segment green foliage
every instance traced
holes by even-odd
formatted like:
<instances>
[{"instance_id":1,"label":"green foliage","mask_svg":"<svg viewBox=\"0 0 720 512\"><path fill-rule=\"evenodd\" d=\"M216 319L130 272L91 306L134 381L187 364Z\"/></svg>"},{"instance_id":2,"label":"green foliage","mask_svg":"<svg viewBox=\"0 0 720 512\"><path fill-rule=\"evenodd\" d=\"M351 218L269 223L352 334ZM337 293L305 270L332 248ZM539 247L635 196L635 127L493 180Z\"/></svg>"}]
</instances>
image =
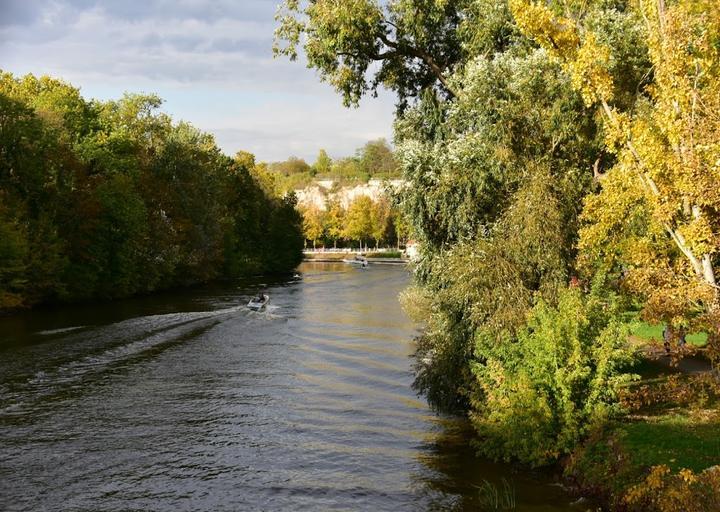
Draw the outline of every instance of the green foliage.
<instances>
[{"instance_id":1,"label":"green foliage","mask_svg":"<svg viewBox=\"0 0 720 512\"><path fill-rule=\"evenodd\" d=\"M625 348L627 332L614 314L612 305L592 294L585 298L579 289L568 289L561 293L556 308L541 300L531 311L527 325L521 328L516 336L499 343L492 334L480 330L476 343L476 353L479 360L473 364L473 373L479 382L479 394L471 418L480 438L480 450L494 457L515 458L537 465L547 463L571 452L592 427L599 424L620 411L617 401L618 389L632 378L622 370L632 364L632 354Z\"/></svg>"},{"instance_id":2,"label":"green foliage","mask_svg":"<svg viewBox=\"0 0 720 512\"><path fill-rule=\"evenodd\" d=\"M270 163L267 167L269 172L276 178L279 190L286 192L302 189L312 185L318 180L332 180L339 186L366 183L371 179L378 179L382 180L399 178L401 173L393 150L385 139L377 139L366 143L363 147L358 148L354 156L332 160L325 151L321 149L315 162L311 167L303 160L296 157L290 157L287 161Z\"/></svg>"},{"instance_id":3,"label":"green foliage","mask_svg":"<svg viewBox=\"0 0 720 512\"><path fill-rule=\"evenodd\" d=\"M379 139L374 141L369 141L364 147L359 150L357 155L361 172L362 172L374 178L390 178L399 176L399 168L393 151L385 139Z\"/></svg>"},{"instance_id":4,"label":"green foliage","mask_svg":"<svg viewBox=\"0 0 720 512\"><path fill-rule=\"evenodd\" d=\"M461 20L460 7L468 2L425 0L392 0L381 4L373 0L354 0L342 2L327 0L300 1L286 0L281 6L276 17L279 25L275 33L274 53L295 60L301 43L309 66L317 69L322 80L331 84L342 96L345 105L356 105L367 91L376 91L380 85L397 92L400 98L400 108L404 106L407 99L439 83L449 95L453 94L445 76L459 60L462 50L457 37L457 27Z\"/></svg>"},{"instance_id":5,"label":"green foliage","mask_svg":"<svg viewBox=\"0 0 720 512\"><path fill-rule=\"evenodd\" d=\"M0 74L0 308L27 306L46 301L120 297L169 287L206 281L224 275L291 270L301 259L302 239L300 221L293 198L276 197L273 177L255 164L253 155L241 152L234 161L222 154L211 136L185 123L173 124L168 116L157 111L162 101L155 95L126 95L118 101L86 102L76 89L62 81L29 75L18 79L7 73Z\"/></svg>"},{"instance_id":6,"label":"green foliage","mask_svg":"<svg viewBox=\"0 0 720 512\"><path fill-rule=\"evenodd\" d=\"M298 174L302 174L311 173L311 167L302 159L294 156L285 161L272 163L267 166L269 171L287 176Z\"/></svg>"},{"instance_id":7,"label":"green foliage","mask_svg":"<svg viewBox=\"0 0 720 512\"><path fill-rule=\"evenodd\" d=\"M518 55L514 52L498 55L493 60L479 59L469 64L462 78L465 94L448 110L442 129L454 135L445 139L424 140L414 135L426 131L413 128L417 117L410 115L400 120L395 130L410 134L400 142L398 150L409 186L401 201L415 233L432 254L444 246L475 235L495 222L513 194L536 168L544 167L564 190L567 220L574 226L580 199L590 186L593 156L598 152L593 121L560 69L541 50ZM417 109L427 108L423 103Z\"/></svg>"},{"instance_id":8,"label":"green foliage","mask_svg":"<svg viewBox=\"0 0 720 512\"><path fill-rule=\"evenodd\" d=\"M329 173L332 165L332 160L324 149L321 149L319 152L316 160L312 167L314 174L325 174Z\"/></svg>"},{"instance_id":9,"label":"green foliage","mask_svg":"<svg viewBox=\"0 0 720 512\"><path fill-rule=\"evenodd\" d=\"M14 307L22 303L22 294L26 285L25 276L26 267L25 263L28 253L26 236L18 222L13 218L0 201L0 308L7 307Z\"/></svg>"},{"instance_id":10,"label":"green foliage","mask_svg":"<svg viewBox=\"0 0 720 512\"><path fill-rule=\"evenodd\" d=\"M365 255L368 258L382 258L399 259L403 257L403 254L399 251L385 251L383 252L372 252Z\"/></svg>"},{"instance_id":11,"label":"green foliage","mask_svg":"<svg viewBox=\"0 0 720 512\"><path fill-rule=\"evenodd\" d=\"M339 9L336 2L287 0L279 14L278 52L294 57L302 39L310 66L341 93L346 104L356 104L361 96L381 84L398 93L398 114L395 125L396 157L407 185L394 199L399 230L419 242L419 258L415 265L416 286L404 301L427 328L418 341L416 386L436 408L469 412L478 431L483 452L542 465L572 451L594 427L621 411L617 389L631 378L624 371L631 358L625 347L627 333L609 296L633 288L651 300L645 309L677 317L711 302L708 294L699 294L693 272L708 283L716 262L717 187L709 185L716 173L717 93L717 9L711 0L681 0L661 9L665 2L517 0L346 2ZM584 296L579 272L596 286ZM581 224L583 260L577 261ZM654 179L660 192L648 194ZM350 222L361 225L355 211ZM626 170L605 174L612 167ZM595 106L602 105L605 120Z\"/></svg>"}]
</instances>

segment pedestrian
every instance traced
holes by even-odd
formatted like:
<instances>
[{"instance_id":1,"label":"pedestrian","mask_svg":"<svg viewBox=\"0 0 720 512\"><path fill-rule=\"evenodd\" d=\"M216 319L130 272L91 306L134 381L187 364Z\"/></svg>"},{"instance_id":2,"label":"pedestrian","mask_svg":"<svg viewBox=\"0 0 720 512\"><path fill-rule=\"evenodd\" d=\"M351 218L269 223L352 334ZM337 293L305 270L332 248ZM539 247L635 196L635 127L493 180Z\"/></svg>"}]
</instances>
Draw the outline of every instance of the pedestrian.
<instances>
[{"instance_id":1,"label":"pedestrian","mask_svg":"<svg viewBox=\"0 0 720 512\"><path fill-rule=\"evenodd\" d=\"M666 352L666 355L670 356L671 349L672 333L670 325L666 325L663 331L664 348Z\"/></svg>"}]
</instances>

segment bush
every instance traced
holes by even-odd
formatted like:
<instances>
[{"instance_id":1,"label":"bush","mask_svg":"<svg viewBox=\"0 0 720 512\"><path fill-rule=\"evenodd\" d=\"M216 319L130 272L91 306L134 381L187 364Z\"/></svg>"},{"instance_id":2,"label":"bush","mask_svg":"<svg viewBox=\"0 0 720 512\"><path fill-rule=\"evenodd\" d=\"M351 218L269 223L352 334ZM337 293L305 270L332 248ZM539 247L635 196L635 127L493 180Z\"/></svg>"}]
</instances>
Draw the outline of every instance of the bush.
<instances>
[{"instance_id":1,"label":"bush","mask_svg":"<svg viewBox=\"0 0 720 512\"><path fill-rule=\"evenodd\" d=\"M627 329L619 320L612 303L592 294L585 297L579 289L567 289L561 292L557 307L552 307L543 301L538 302L529 315L527 326L521 329L516 338L509 337L499 343L489 334L481 331L477 341L476 353L485 355L484 360L474 363L473 372L479 384L480 392L473 400L474 409L471 418L480 437L479 446L484 454L498 458L515 458L534 465L546 464L572 451L593 427L622 411L618 397L619 388L635 378L622 370L632 365L633 355L626 347Z\"/></svg>"},{"instance_id":2,"label":"bush","mask_svg":"<svg viewBox=\"0 0 720 512\"><path fill-rule=\"evenodd\" d=\"M644 481L632 487L627 493L623 501L630 511L655 512L702 512L716 510L720 510L720 468L714 466L700 473L696 473L686 468L674 474L666 465L659 465L652 468Z\"/></svg>"},{"instance_id":3,"label":"bush","mask_svg":"<svg viewBox=\"0 0 720 512\"><path fill-rule=\"evenodd\" d=\"M366 255L367 258L393 258L397 259L402 258L402 253L399 251L386 251L384 252L373 252Z\"/></svg>"}]
</instances>

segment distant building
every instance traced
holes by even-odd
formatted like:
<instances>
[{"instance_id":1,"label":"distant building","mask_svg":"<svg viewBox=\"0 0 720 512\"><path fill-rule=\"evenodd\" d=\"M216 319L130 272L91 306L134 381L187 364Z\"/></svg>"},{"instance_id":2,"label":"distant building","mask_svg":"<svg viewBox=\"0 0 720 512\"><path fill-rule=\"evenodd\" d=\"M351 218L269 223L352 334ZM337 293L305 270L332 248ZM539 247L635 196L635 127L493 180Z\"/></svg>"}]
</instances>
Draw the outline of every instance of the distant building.
<instances>
[{"instance_id":1,"label":"distant building","mask_svg":"<svg viewBox=\"0 0 720 512\"><path fill-rule=\"evenodd\" d=\"M413 240L409 240L406 245L405 253L407 254L408 258L412 260L416 260L419 256L419 244Z\"/></svg>"}]
</instances>

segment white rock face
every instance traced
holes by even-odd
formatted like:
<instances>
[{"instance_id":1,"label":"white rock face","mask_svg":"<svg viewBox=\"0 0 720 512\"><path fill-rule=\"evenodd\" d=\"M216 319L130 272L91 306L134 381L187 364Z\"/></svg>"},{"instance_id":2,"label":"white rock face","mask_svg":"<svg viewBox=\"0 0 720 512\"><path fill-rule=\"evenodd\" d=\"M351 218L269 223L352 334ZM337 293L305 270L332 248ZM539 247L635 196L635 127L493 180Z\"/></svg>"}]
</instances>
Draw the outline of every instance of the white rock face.
<instances>
[{"instance_id":1,"label":"white rock face","mask_svg":"<svg viewBox=\"0 0 720 512\"><path fill-rule=\"evenodd\" d=\"M336 191L332 191L333 187L335 183L330 180L324 180L303 189L295 190L299 205L305 207L314 206L321 210L325 210L327 200L338 200L343 208L348 208L349 204L358 197L363 196L368 196L375 202L385 195L388 189L392 189L396 190L403 187L407 183L403 180L390 180L386 181L371 179L367 184L361 184L351 187L347 186L341 187Z\"/></svg>"}]
</instances>

